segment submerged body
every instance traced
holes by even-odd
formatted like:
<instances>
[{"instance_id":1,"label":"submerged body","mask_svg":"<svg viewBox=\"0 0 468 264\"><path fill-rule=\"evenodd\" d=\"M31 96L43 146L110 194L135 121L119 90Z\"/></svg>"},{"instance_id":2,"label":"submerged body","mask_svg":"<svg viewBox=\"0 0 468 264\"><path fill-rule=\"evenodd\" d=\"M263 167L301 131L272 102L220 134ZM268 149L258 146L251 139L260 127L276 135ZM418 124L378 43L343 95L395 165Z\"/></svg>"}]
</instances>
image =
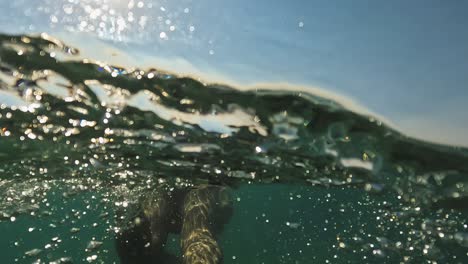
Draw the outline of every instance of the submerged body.
<instances>
[{"instance_id":1,"label":"submerged body","mask_svg":"<svg viewBox=\"0 0 468 264\"><path fill-rule=\"evenodd\" d=\"M232 213L232 201L228 188L215 185L199 185L201 186L168 189L161 187L143 200L138 209L138 214L131 220L127 228L120 233L117 238L117 249L122 263L170 263L179 262L178 258L165 252L164 247L169 233L180 233L180 244L182 251L182 263L190 264L200 263L213 264L222 263L222 252L216 238L223 226L229 219Z\"/></svg>"}]
</instances>

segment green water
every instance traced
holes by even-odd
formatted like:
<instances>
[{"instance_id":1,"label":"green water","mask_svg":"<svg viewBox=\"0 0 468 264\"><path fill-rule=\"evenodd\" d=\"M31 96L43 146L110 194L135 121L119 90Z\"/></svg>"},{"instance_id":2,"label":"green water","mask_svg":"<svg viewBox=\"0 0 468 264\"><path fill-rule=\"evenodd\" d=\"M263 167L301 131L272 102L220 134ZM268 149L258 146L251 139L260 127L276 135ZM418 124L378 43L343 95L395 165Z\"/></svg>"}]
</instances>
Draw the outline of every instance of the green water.
<instances>
[{"instance_id":1,"label":"green water","mask_svg":"<svg viewBox=\"0 0 468 264\"><path fill-rule=\"evenodd\" d=\"M226 263L468 263L467 201L468 193L468 149L426 143L402 135L374 118L357 114L336 102L302 92L271 90L243 91L221 85L210 85L154 69L130 69L74 58L78 50L47 37L0 35L0 252L3 263L54 263L73 262L119 263L114 244L115 233L120 230L115 211L131 211L141 197L162 183L177 185L216 184L231 186L234 196L234 215L219 239ZM167 250L179 254L177 234L168 240ZM87 248L92 240L100 242L95 248Z\"/></svg>"}]
</instances>

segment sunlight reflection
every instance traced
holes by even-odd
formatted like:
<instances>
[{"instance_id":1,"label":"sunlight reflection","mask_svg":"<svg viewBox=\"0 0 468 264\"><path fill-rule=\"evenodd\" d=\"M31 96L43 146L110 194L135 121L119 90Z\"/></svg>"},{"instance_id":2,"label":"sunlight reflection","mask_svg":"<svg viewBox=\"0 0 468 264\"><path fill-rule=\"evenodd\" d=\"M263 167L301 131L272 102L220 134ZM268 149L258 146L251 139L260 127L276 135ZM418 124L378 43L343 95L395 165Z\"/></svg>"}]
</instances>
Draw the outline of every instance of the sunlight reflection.
<instances>
[{"instance_id":1,"label":"sunlight reflection","mask_svg":"<svg viewBox=\"0 0 468 264\"><path fill-rule=\"evenodd\" d=\"M85 32L95 34L102 39L106 39L115 41L132 42L144 41L153 37L153 32L157 35L165 35L159 39L164 40L175 38L184 39L194 33L195 27L189 20L190 8L185 5L175 5L171 7L160 1L152 0L145 1L99 0L70 0L66 2L59 1L49 2L38 7L37 11L49 17L49 24L51 28L60 28L64 27L66 31L75 32Z\"/></svg>"}]
</instances>

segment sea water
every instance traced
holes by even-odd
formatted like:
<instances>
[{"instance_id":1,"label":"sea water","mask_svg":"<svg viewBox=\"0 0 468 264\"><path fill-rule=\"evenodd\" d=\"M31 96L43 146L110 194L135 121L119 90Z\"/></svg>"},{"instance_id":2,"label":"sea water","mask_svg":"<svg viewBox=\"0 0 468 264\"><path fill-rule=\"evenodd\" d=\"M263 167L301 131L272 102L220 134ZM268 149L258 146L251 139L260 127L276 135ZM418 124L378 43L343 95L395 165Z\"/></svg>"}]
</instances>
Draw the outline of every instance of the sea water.
<instances>
[{"instance_id":1,"label":"sea water","mask_svg":"<svg viewBox=\"0 0 468 264\"><path fill-rule=\"evenodd\" d=\"M115 235L121 228L116 211L130 212L144 195L160 185L188 186L208 183L229 186L233 189L234 214L219 238L226 263L468 263L468 223L467 219L468 191L468 149L434 144L405 136L377 118L356 113L338 102L302 91L263 88L246 91L220 84L210 84L154 68L144 69L106 64L92 59L73 59L80 51L44 34L39 36L19 35L0 35L0 254L2 263L119 263L114 244ZM178 237L176 233L168 239L167 250L179 255Z\"/></svg>"}]
</instances>

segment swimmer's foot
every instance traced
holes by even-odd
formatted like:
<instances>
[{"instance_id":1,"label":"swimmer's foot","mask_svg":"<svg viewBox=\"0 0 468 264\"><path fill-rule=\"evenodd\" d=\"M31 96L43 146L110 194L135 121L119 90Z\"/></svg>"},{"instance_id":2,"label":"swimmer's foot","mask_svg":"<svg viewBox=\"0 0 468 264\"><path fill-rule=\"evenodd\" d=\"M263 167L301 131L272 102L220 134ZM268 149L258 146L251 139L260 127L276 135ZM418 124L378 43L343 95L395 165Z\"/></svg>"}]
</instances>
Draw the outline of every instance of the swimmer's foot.
<instances>
[{"instance_id":1,"label":"swimmer's foot","mask_svg":"<svg viewBox=\"0 0 468 264\"><path fill-rule=\"evenodd\" d=\"M182 263L180 259L176 256L172 254L165 251L162 251L159 256L153 258L154 260L150 263L161 264L180 264Z\"/></svg>"},{"instance_id":2,"label":"swimmer's foot","mask_svg":"<svg viewBox=\"0 0 468 264\"><path fill-rule=\"evenodd\" d=\"M182 239L183 260L183 264L217 264L221 263L222 258L222 254L221 249L209 230L204 228L200 229L191 230L189 234L185 233Z\"/></svg>"}]
</instances>

